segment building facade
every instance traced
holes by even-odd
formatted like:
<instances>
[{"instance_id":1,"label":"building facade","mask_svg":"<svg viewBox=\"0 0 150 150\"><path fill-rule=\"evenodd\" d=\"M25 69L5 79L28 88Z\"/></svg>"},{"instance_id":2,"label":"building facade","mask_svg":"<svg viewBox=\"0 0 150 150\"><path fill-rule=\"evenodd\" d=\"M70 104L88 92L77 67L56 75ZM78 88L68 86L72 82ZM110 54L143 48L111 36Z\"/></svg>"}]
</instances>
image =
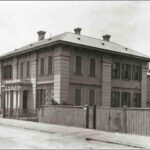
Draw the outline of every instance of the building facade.
<instances>
[{"instance_id":1,"label":"building facade","mask_svg":"<svg viewBox=\"0 0 150 150\"><path fill-rule=\"evenodd\" d=\"M40 30L38 33L38 37L39 41L20 48L0 57L0 80L1 108L12 109L37 109L44 105L48 105L52 103L52 99L60 104L69 105L83 105L87 104L91 106L95 104L99 106L118 107L128 106L129 107L147 107L147 76L149 57L120 45L110 42L110 35L103 35L103 40L91 38L80 34L81 30L80 28L76 28L74 33L65 33L46 39L44 38L45 32Z\"/></svg>"}]
</instances>

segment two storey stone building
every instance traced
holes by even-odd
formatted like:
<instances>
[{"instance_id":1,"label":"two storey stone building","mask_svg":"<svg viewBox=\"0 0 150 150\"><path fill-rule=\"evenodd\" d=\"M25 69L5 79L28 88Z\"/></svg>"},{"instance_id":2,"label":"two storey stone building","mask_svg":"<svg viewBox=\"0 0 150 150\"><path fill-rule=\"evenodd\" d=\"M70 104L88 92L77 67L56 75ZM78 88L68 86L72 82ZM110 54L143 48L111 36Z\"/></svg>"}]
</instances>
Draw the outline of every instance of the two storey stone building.
<instances>
[{"instance_id":1,"label":"two storey stone building","mask_svg":"<svg viewBox=\"0 0 150 150\"><path fill-rule=\"evenodd\" d=\"M40 108L41 105L46 105L51 104L51 100L53 99L61 104L70 105L86 105L84 104L92 105L94 104L102 106L121 107L125 105L129 107L147 107L147 77L148 63L150 58L140 53L110 41L110 35L104 35L102 40L89 37L80 34L81 28L74 29L75 33L65 33L46 39L44 37L46 32L42 31L38 31L38 42L30 44L6 54L0 57L0 80L1 108L4 107L7 109L35 109Z\"/></svg>"}]
</instances>

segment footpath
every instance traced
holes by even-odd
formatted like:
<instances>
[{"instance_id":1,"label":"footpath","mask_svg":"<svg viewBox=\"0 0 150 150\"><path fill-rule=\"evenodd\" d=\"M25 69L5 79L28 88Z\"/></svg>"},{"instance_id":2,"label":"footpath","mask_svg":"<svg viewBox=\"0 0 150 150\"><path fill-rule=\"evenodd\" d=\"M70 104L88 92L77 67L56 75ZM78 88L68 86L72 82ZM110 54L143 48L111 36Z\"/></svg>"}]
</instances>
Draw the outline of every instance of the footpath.
<instances>
[{"instance_id":1,"label":"footpath","mask_svg":"<svg viewBox=\"0 0 150 150\"><path fill-rule=\"evenodd\" d=\"M128 146L130 146L134 148L139 148L150 149L150 138L149 136L145 136L126 134L120 133L108 132L97 130L80 128L67 126L58 125L41 123L36 122L24 121L18 120L6 119L0 118L0 125L8 126L13 127L20 128L42 132L57 134L61 134L67 136L83 138L87 140L90 140L103 142Z\"/></svg>"}]
</instances>

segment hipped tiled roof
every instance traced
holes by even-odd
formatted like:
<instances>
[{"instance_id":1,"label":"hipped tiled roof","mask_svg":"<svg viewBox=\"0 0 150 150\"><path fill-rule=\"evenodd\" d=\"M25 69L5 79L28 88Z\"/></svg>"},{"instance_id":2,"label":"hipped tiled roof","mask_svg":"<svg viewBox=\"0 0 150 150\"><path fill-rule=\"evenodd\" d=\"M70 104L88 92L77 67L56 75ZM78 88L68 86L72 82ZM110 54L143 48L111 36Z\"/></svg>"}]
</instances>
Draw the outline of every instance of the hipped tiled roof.
<instances>
[{"instance_id":1,"label":"hipped tiled roof","mask_svg":"<svg viewBox=\"0 0 150 150\"><path fill-rule=\"evenodd\" d=\"M38 50L39 48L54 44L63 42L67 44L74 44L78 46L83 46L87 47L100 51L104 51L112 53L116 53L129 56L141 58L140 59L150 60L150 57L143 54L134 50L128 48L116 43L112 42L108 42L103 40L90 37L82 35L80 35L68 32L66 32L61 34L60 34L56 36L52 37L43 40L37 41L39 42L32 43L23 47L14 50L1 56L0 55L0 59L1 59L14 56L19 54L28 52L34 50Z\"/></svg>"}]
</instances>

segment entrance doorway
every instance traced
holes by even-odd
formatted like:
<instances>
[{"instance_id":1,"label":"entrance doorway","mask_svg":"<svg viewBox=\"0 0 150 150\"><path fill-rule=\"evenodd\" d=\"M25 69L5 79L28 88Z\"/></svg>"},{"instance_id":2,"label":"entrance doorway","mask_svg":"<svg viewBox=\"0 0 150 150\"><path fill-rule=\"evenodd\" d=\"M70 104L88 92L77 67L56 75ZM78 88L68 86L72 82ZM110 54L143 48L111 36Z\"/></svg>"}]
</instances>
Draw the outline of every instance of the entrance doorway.
<instances>
[{"instance_id":1,"label":"entrance doorway","mask_svg":"<svg viewBox=\"0 0 150 150\"><path fill-rule=\"evenodd\" d=\"M23 110L27 110L28 98L28 92L29 91L25 90L23 92Z\"/></svg>"}]
</instances>

